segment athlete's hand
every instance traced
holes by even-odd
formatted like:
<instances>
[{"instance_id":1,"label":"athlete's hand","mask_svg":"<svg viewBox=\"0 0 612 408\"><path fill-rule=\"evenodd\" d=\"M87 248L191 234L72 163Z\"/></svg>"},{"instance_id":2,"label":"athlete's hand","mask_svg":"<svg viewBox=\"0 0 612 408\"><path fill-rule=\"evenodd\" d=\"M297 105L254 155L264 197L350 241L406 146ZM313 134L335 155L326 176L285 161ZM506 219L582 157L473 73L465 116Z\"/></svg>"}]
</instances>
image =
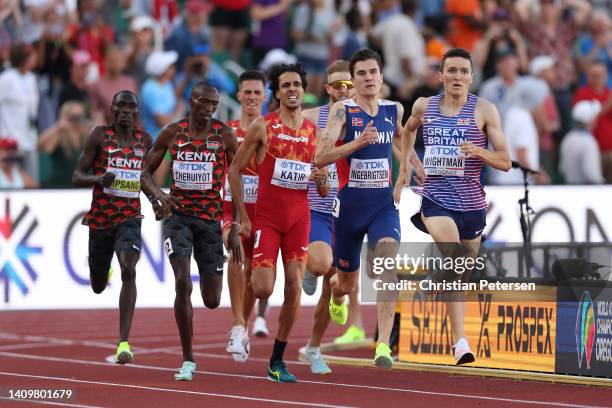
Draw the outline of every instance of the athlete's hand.
<instances>
[{"instance_id":1,"label":"athlete's hand","mask_svg":"<svg viewBox=\"0 0 612 408\"><path fill-rule=\"evenodd\" d=\"M312 171L310 175L309 179L313 181L319 186L323 185L326 183L327 179L327 172L326 168L320 169L319 169L315 167Z\"/></svg>"},{"instance_id":2,"label":"athlete's hand","mask_svg":"<svg viewBox=\"0 0 612 408\"><path fill-rule=\"evenodd\" d=\"M393 195L394 202L395 204L399 204L401 199L401 196L403 188L407 185L408 177L409 177L407 172L400 171L394 188Z\"/></svg>"},{"instance_id":3,"label":"athlete's hand","mask_svg":"<svg viewBox=\"0 0 612 408\"><path fill-rule=\"evenodd\" d=\"M111 187L112 184L116 177L114 173L111 172L107 172L103 175L99 177L98 183L102 185L103 187L107 188Z\"/></svg>"},{"instance_id":4,"label":"athlete's hand","mask_svg":"<svg viewBox=\"0 0 612 408\"><path fill-rule=\"evenodd\" d=\"M484 148L474 145L471 141L467 141L461 144L460 145L461 151L465 156L467 158L477 157L481 157L483 149Z\"/></svg>"},{"instance_id":5,"label":"athlete's hand","mask_svg":"<svg viewBox=\"0 0 612 408\"><path fill-rule=\"evenodd\" d=\"M378 140L377 128L373 126L373 121L370 121L366 126L362 132L360 137L357 140L359 141L362 148L374 143Z\"/></svg>"},{"instance_id":6,"label":"athlete's hand","mask_svg":"<svg viewBox=\"0 0 612 408\"><path fill-rule=\"evenodd\" d=\"M160 220L169 217L171 214L173 209L178 209L181 205L180 200L176 197L163 192L154 198L152 203L154 212L156 216L156 220Z\"/></svg>"},{"instance_id":7,"label":"athlete's hand","mask_svg":"<svg viewBox=\"0 0 612 408\"><path fill-rule=\"evenodd\" d=\"M241 217L240 231L240 235L246 238L246 237L250 237L251 233L252 225L250 219L247 217L243 217L242 219Z\"/></svg>"},{"instance_id":8,"label":"athlete's hand","mask_svg":"<svg viewBox=\"0 0 612 408\"><path fill-rule=\"evenodd\" d=\"M231 259L234 263L241 264L243 261L244 254L243 249L240 238L239 232L239 228L237 224L232 224L228 237L228 250L231 255Z\"/></svg>"}]
</instances>

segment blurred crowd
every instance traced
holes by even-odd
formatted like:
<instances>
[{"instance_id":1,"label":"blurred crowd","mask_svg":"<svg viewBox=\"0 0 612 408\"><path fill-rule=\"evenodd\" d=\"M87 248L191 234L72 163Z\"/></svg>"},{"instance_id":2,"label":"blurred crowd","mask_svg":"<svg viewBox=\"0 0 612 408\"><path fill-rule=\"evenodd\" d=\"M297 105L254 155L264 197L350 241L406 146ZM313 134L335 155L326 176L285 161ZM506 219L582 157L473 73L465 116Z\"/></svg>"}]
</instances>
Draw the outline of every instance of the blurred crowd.
<instances>
[{"instance_id":1,"label":"blurred crowd","mask_svg":"<svg viewBox=\"0 0 612 408\"><path fill-rule=\"evenodd\" d=\"M473 92L497 105L513 160L540 172L531 182L542 184L591 184L612 183L612 27L611 22L612 0L130 0L0 0L0 188L70 188L71 173L90 128L109 120L111 99L118 90L129 89L141 97L141 126L155 137L163 125L185 114L190 87L204 78L223 92L222 104L236 106L237 77L245 69L257 68L266 70L278 62L300 61L310 75L305 104L311 106L326 103L324 89L326 65L337 58L349 59L353 52L366 46L378 50L383 57L386 97L404 103L406 119L416 98L441 92L438 73L441 57L451 47L462 47L472 52L474 63ZM515 169L509 174L487 173L487 184L522 184L522 174ZM239 113L234 109L228 118L233 120Z\"/></svg>"}]
</instances>

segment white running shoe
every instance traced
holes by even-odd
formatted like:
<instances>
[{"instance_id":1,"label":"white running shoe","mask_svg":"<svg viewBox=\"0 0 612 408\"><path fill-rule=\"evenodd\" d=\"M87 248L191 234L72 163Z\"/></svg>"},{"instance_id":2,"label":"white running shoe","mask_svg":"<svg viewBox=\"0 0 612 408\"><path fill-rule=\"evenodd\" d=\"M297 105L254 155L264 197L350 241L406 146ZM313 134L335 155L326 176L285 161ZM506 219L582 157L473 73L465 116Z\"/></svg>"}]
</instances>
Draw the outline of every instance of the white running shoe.
<instances>
[{"instance_id":1,"label":"white running shoe","mask_svg":"<svg viewBox=\"0 0 612 408\"><path fill-rule=\"evenodd\" d=\"M471 363L475 361L474 353L472 352L466 339L461 337L457 342L452 348L456 362L456 365L461 365Z\"/></svg>"},{"instance_id":2,"label":"white running shoe","mask_svg":"<svg viewBox=\"0 0 612 408\"><path fill-rule=\"evenodd\" d=\"M255 320L253 324L252 331L253 335L257 337L267 337L269 334L269 330L268 330L265 318L258 316Z\"/></svg>"},{"instance_id":3,"label":"white running shoe","mask_svg":"<svg viewBox=\"0 0 612 408\"><path fill-rule=\"evenodd\" d=\"M234 361L239 362L246 362L248 358L250 345L247 332L245 327L241 325L232 327L230 334L230 336L226 350L227 352L232 354Z\"/></svg>"}]
</instances>

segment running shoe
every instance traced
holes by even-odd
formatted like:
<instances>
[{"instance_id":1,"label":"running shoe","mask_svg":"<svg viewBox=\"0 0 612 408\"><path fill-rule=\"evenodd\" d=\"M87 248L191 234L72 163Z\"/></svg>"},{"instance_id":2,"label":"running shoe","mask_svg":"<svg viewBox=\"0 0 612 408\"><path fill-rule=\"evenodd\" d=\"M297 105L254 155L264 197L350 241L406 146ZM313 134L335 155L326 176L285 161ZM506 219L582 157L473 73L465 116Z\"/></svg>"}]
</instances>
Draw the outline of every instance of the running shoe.
<instances>
[{"instance_id":1,"label":"running shoe","mask_svg":"<svg viewBox=\"0 0 612 408\"><path fill-rule=\"evenodd\" d=\"M393 360L391 356L391 350L387 344L383 343L379 343L376 348L375 355L374 364L382 368L387 368L387 369L391 368L393 364Z\"/></svg>"},{"instance_id":2,"label":"running shoe","mask_svg":"<svg viewBox=\"0 0 612 408\"><path fill-rule=\"evenodd\" d=\"M182 367L180 368L178 373L174 375L175 380L178 381L191 381L196 370L196 365L194 362L188 361L184 361Z\"/></svg>"},{"instance_id":3,"label":"running shoe","mask_svg":"<svg viewBox=\"0 0 612 408\"><path fill-rule=\"evenodd\" d=\"M232 327L229 340L226 349L227 352L232 354L234 361L239 362L246 362L248 358L249 354L249 342L247 333L245 327L241 325L236 326Z\"/></svg>"},{"instance_id":4,"label":"running shoe","mask_svg":"<svg viewBox=\"0 0 612 408\"><path fill-rule=\"evenodd\" d=\"M332 298L329 303L329 309L331 320L340 325L345 325L347 321L348 317L348 308L345 302L340 305L336 305Z\"/></svg>"},{"instance_id":5,"label":"running shoe","mask_svg":"<svg viewBox=\"0 0 612 408\"><path fill-rule=\"evenodd\" d=\"M302 283L302 287L305 293L310 296L314 294L316 292L318 281L318 277L314 275L307 269L305 272L304 277Z\"/></svg>"},{"instance_id":6,"label":"running shoe","mask_svg":"<svg viewBox=\"0 0 612 408\"><path fill-rule=\"evenodd\" d=\"M456 365L461 365L471 363L475 361L474 353L472 352L466 339L461 337L457 342L452 348L456 362Z\"/></svg>"},{"instance_id":7,"label":"running shoe","mask_svg":"<svg viewBox=\"0 0 612 408\"><path fill-rule=\"evenodd\" d=\"M345 332L343 335L338 337L334 339L334 344L346 344L361 341L365 339L365 331L362 329L352 324Z\"/></svg>"},{"instance_id":8,"label":"running shoe","mask_svg":"<svg viewBox=\"0 0 612 408\"><path fill-rule=\"evenodd\" d=\"M283 382L296 383L297 381L296 377L289 372L284 361L280 360L275 362L272 366L269 366L268 371L268 379L275 382Z\"/></svg>"},{"instance_id":9,"label":"running shoe","mask_svg":"<svg viewBox=\"0 0 612 408\"><path fill-rule=\"evenodd\" d=\"M253 324L252 331L253 335L257 337L266 337L269 335L269 331L267 327L266 321L264 317L258 316L255 320Z\"/></svg>"},{"instance_id":10,"label":"running shoe","mask_svg":"<svg viewBox=\"0 0 612 408\"><path fill-rule=\"evenodd\" d=\"M312 374L317 374L322 375L331 373L332 371L323 359L319 347L309 347L307 346L305 350L305 357L308 361L310 363L310 367Z\"/></svg>"},{"instance_id":11,"label":"running shoe","mask_svg":"<svg viewBox=\"0 0 612 408\"><path fill-rule=\"evenodd\" d=\"M119 342L116 352L116 363L124 365L124 364L131 363L133 359L133 354L127 341Z\"/></svg>"}]
</instances>

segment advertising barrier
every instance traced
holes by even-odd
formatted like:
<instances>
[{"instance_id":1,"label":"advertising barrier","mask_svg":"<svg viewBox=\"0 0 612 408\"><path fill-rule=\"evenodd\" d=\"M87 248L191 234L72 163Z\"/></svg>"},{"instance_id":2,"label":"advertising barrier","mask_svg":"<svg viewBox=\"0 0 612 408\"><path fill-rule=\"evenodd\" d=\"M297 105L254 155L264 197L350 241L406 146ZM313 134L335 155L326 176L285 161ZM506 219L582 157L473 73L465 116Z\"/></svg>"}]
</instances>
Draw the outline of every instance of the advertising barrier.
<instances>
[{"instance_id":1,"label":"advertising barrier","mask_svg":"<svg viewBox=\"0 0 612 408\"><path fill-rule=\"evenodd\" d=\"M509 292L491 291L479 291L468 294L465 319L465 334L476 358L475 366L484 367L554 372L555 368L556 322L557 317L556 288L549 286L539 286L527 297L523 292L515 295ZM416 292L402 293L404 300L401 304L400 341L399 361L438 364L455 364L451 348L453 344L452 330L445 303Z\"/></svg>"}]
</instances>

